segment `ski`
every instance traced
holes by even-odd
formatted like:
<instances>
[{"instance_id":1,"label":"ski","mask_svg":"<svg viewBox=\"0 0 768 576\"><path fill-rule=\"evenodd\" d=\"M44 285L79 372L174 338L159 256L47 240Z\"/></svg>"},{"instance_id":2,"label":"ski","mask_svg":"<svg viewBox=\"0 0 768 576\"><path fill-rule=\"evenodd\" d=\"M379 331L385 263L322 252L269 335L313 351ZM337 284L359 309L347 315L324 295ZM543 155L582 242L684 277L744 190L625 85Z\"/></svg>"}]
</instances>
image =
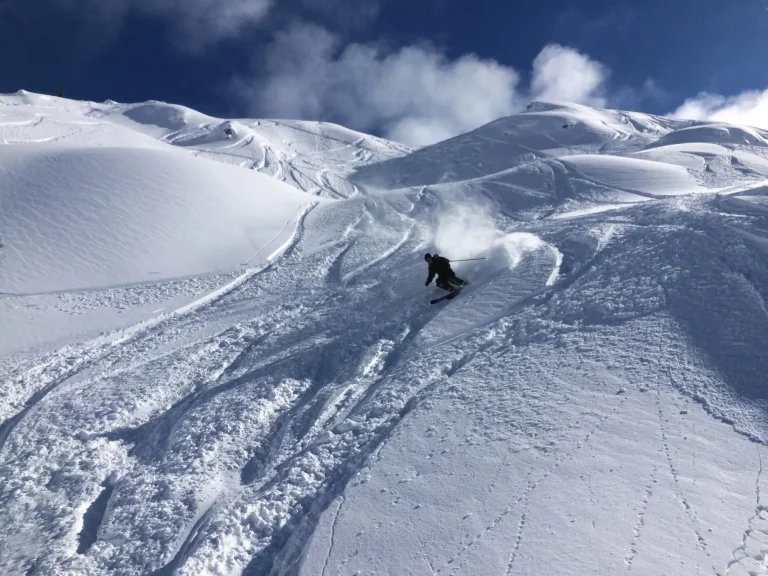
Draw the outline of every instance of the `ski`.
<instances>
[{"instance_id":1,"label":"ski","mask_svg":"<svg viewBox=\"0 0 768 576\"><path fill-rule=\"evenodd\" d=\"M463 287L457 290L450 292L446 295L435 299L430 300L430 304L435 304L445 300L450 300L456 297L463 289Z\"/></svg>"}]
</instances>

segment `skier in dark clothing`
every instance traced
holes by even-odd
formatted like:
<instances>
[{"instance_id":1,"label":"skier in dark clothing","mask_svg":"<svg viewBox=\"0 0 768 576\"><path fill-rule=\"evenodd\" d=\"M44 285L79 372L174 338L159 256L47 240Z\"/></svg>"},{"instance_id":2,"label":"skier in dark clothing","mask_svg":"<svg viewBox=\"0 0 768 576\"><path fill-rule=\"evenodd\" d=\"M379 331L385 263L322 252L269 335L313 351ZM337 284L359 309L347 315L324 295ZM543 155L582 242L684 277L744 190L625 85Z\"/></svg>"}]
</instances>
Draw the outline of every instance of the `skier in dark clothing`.
<instances>
[{"instance_id":1,"label":"skier in dark clothing","mask_svg":"<svg viewBox=\"0 0 768 576\"><path fill-rule=\"evenodd\" d=\"M425 286L429 286L436 274L438 278L436 283L437 287L446 290L453 292L463 287L467 282L457 277L451 268L449 260L436 254L427 253L424 257L429 266L429 274Z\"/></svg>"}]
</instances>

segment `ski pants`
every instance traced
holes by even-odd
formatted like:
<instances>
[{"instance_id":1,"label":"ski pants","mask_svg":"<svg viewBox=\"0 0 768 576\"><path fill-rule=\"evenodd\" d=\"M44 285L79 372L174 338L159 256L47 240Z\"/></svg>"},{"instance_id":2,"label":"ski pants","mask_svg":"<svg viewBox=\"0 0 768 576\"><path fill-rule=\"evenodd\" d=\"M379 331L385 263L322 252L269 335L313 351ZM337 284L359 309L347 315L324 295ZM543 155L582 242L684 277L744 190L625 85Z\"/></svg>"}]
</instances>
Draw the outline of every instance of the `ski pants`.
<instances>
[{"instance_id":1,"label":"ski pants","mask_svg":"<svg viewBox=\"0 0 768 576\"><path fill-rule=\"evenodd\" d=\"M465 282L454 274L450 276L439 277L436 283L437 287L448 291L455 290L463 286Z\"/></svg>"}]
</instances>

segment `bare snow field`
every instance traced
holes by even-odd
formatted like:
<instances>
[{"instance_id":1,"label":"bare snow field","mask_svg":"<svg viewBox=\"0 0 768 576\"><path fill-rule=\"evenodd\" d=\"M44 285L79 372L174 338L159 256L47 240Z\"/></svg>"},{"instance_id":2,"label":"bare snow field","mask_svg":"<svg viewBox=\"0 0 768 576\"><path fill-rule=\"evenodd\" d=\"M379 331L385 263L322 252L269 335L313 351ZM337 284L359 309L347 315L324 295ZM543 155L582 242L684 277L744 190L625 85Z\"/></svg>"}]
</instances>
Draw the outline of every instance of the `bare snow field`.
<instances>
[{"instance_id":1,"label":"bare snow field","mask_svg":"<svg viewBox=\"0 0 768 576\"><path fill-rule=\"evenodd\" d=\"M748 127L715 125L557 103L532 103L527 111L418 151L334 125L311 122L212 118L186 108L157 102L130 105L79 102L21 92L0 99L0 574L28 576L239 575L247 576L416 575L768 575L768 478L762 472L768 433L768 133ZM488 258L455 264L456 273L472 282L455 300L429 305L438 288L424 288L426 250L457 259Z\"/></svg>"}]
</instances>

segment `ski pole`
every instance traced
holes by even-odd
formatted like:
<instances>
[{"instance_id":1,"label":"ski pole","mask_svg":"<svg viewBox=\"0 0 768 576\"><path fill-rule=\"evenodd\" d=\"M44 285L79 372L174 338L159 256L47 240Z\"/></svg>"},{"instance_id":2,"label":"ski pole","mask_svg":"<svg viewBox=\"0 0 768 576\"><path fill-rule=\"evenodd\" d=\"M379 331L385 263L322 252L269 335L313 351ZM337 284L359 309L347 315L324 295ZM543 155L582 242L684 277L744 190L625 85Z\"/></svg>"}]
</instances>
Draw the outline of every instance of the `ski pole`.
<instances>
[{"instance_id":1,"label":"ski pole","mask_svg":"<svg viewBox=\"0 0 768 576\"><path fill-rule=\"evenodd\" d=\"M460 260L450 260L450 262L457 262L472 261L483 260L487 260L486 256L481 258L462 259Z\"/></svg>"}]
</instances>

